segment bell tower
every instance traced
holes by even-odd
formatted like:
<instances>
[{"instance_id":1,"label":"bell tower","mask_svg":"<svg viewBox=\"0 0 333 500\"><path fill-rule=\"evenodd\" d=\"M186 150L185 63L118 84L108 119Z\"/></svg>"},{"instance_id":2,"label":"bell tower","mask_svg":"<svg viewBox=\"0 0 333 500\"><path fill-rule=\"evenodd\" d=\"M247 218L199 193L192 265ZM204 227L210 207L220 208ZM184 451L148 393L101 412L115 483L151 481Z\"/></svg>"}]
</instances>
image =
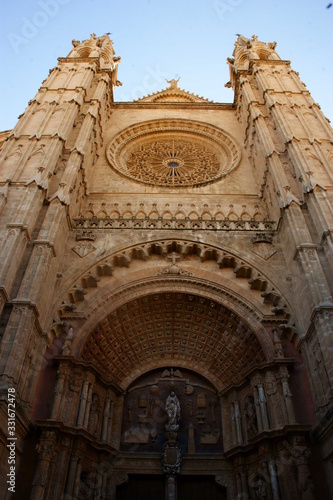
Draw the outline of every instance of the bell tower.
<instances>
[{"instance_id":1,"label":"bell tower","mask_svg":"<svg viewBox=\"0 0 333 500\"><path fill-rule=\"evenodd\" d=\"M22 440L29 432L29 423L39 375L45 364L44 354L48 341L43 331L50 304L52 291L56 286L59 275L58 263L64 256L63 240L68 218L88 191L86 172L98 156L103 140L103 128L110 115L113 98L113 86L120 84L117 80L117 67L121 59L114 55L113 43L108 36L97 37L93 34L90 39L81 43L73 39L73 48L67 58L59 58L58 64L50 73L7 138L1 150L0 191L0 209L5 222L1 227L0 308L2 315L0 385L3 401L6 396L8 387L15 388L17 396L16 403L23 411L17 418L17 448L22 447ZM19 467L20 455L15 466Z\"/></svg>"},{"instance_id":2,"label":"bell tower","mask_svg":"<svg viewBox=\"0 0 333 500\"><path fill-rule=\"evenodd\" d=\"M316 409L318 427L313 431L319 441L328 430L332 434L332 421L328 417L332 403L333 371L332 366L333 344L332 288L333 250L332 228L333 222L333 172L332 168L333 152L333 131L328 121L300 78L298 73L291 69L289 61L282 60L275 51L276 43L262 43L254 35L250 40L240 35L236 42L232 60L228 59L230 71L230 82L226 85L234 88L237 117L243 128L247 155L252 164L260 190L258 194L266 203L271 218L279 221L279 233L286 265L290 272L297 271L299 277L293 284L296 288L295 300L296 324L285 325L284 329L289 337L293 337L296 325L301 333L299 345L306 362ZM332 470L328 470L328 477L332 477Z\"/></svg>"}]
</instances>

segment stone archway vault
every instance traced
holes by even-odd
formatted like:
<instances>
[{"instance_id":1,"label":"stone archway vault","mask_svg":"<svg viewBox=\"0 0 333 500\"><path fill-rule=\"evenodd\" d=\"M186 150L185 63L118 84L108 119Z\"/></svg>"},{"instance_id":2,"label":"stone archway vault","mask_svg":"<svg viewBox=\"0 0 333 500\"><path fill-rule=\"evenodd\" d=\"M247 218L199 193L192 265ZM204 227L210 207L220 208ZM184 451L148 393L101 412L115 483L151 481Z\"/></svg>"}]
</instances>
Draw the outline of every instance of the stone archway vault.
<instances>
[{"instance_id":1,"label":"stone archway vault","mask_svg":"<svg viewBox=\"0 0 333 500\"><path fill-rule=\"evenodd\" d=\"M124 248L96 262L78 276L68 285L54 309L53 336L57 336L67 325L72 324L75 332L72 354L98 366L97 358L106 360L104 370L107 374L110 366L114 364L123 388L144 371L143 365L156 366L167 366L171 363L186 366L191 363L194 369L203 369L216 386L223 387L227 380L221 371L207 368L207 363L216 368L216 358L211 353L213 347L203 341L202 352L198 338L191 340L180 339L178 347L173 339L171 352L166 345L159 345L159 329L171 330L162 322L150 322L145 316L142 321L147 321L154 330L154 339L147 338L139 342L140 349L128 338L120 343L124 352L115 353L123 331L113 327L111 318L118 320L121 311L129 307L137 308L139 302L144 309L144 301L154 296L161 308L165 307L161 297L178 294L184 299L185 295L195 297L194 301L209 302L226 317L237 318L235 326L226 330L233 336L237 329L249 331L258 344L252 348L255 353L263 353L260 362L274 358L273 344L264 324L279 325L290 320L290 311L285 298L270 279L244 259L220 248L192 241L178 240L160 240ZM215 318L216 326L223 333L224 329L223 322ZM230 364L240 371L242 363L235 360ZM136 338L140 338L141 332L131 323ZM113 346L108 345L106 332L110 332ZM205 333L207 339L215 336L211 326L209 335ZM96 349L95 359L88 357ZM84 355L84 345L91 342ZM191 318L191 329L197 327ZM123 330L129 328L124 320ZM187 320L185 316L181 320L185 324ZM229 380L236 380L233 374ZM172 312L176 315L176 305ZM129 368L135 366L130 374ZM145 341L149 347L148 351L145 346ZM89 335L94 342L88 340Z\"/></svg>"},{"instance_id":2,"label":"stone archway vault","mask_svg":"<svg viewBox=\"0 0 333 500\"><path fill-rule=\"evenodd\" d=\"M124 389L135 379L147 371L159 367L177 366L189 368L202 374L220 390L230 384L240 382L250 370L272 359L273 347L268 335L258 321L245 321L244 316L244 308L237 313L226 305L227 301L217 301L212 294L195 293L189 282L168 282L159 292L140 294L114 307L85 335L81 332L74 344L75 355L80 359L98 368L105 379L117 384ZM184 290L192 288L191 292Z\"/></svg>"}]
</instances>

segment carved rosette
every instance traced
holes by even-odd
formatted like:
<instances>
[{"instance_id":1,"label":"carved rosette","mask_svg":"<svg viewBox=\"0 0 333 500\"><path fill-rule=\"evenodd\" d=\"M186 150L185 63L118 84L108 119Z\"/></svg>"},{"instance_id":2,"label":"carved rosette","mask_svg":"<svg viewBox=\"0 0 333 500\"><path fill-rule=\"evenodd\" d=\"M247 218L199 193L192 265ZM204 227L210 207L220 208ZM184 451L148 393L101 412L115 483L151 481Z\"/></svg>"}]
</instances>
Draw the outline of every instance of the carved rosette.
<instances>
[{"instance_id":1,"label":"carved rosette","mask_svg":"<svg viewBox=\"0 0 333 500\"><path fill-rule=\"evenodd\" d=\"M128 128L116 136L107 146L106 155L109 162L115 170L130 179L147 184L172 188L204 185L219 180L233 170L238 164L240 160L240 150L233 139L224 131L210 125L188 120L160 120L151 122L146 122Z\"/></svg>"},{"instance_id":2,"label":"carved rosette","mask_svg":"<svg viewBox=\"0 0 333 500\"><path fill-rule=\"evenodd\" d=\"M153 183L157 185L180 186L186 186L209 181L219 175L220 171L220 163L216 154L212 151L208 151L204 145L198 144L194 144L190 141L185 139L181 140L163 138L160 140L154 140L140 146L130 154L127 164L128 171L131 176L135 177L143 182Z\"/></svg>"}]
</instances>

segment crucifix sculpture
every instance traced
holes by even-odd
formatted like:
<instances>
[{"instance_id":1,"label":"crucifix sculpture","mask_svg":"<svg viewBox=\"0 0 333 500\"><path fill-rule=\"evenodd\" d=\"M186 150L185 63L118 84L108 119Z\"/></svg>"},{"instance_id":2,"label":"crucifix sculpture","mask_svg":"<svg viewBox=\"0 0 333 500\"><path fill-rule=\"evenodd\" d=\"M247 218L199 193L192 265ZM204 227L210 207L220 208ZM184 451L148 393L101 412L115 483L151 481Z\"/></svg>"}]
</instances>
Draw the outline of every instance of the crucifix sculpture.
<instances>
[{"instance_id":1,"label":"crucifix sculpture","mask_svg":"<svg viewBox=\"0 0 333 500\"><path fill-rule=\"evenodd\" d=\"M176 252L172 252L170 256L167 256L167 259L170 260L172 265L176 265L177 260L178 261L182 259L181 258Z\"/></svg>"}]
</instances>

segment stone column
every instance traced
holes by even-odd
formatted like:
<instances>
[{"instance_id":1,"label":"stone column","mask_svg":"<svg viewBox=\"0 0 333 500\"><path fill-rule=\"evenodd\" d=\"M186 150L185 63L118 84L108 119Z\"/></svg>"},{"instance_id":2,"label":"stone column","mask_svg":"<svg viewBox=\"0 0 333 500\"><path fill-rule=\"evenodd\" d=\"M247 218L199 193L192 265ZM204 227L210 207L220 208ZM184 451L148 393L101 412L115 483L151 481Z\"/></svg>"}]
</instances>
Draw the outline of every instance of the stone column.
<instances>
[{"instance_id":1,"label":"stone column","mask_svg":"<svg viewBox=\"0 0 333 500\"><path fill-rule=\"evenodd\" d=\"M296 258L302 269L302 273L306 280L311 297L313 306L317 306L330 303L330 290L318 254L317 245L315 244L302 242L296 247L297 253Z\"/></svg>"},{"instance_id":2,"label":"stone column","mask_svg":"<svg viewBox=\"0 0 333 500\"><path fill-rule=\"evenodd\" d=\"M241 413L239 403L239 401L235 401L234 404L235 418L236 430L237 440L237 444L242 444L243 442L242 428Z\"/></svg>"},{"instance_id":3,"label":"stone column","mask_svg":"<svg viewBox=\"0 0 333 500\"><path fill-rule=\"evenodd\" d=\"M235 408L233 402L230 406L230 410L232 427L232 437L233 445L237 445L237 432L236 425L235 412Z\"/></svg>"},{"instance_id":4,"label":"stone column","mask_svg":"<svg viewBox=\"0 0 333 500\"><path fill-rule=\"evenodd\" d=\"M67 437L63 437L59 446L59 449L56 456L55 467L54 465L52 476L50 479L50 490L48 493L48 500L57 500L63 496L64 492L65 485L67 472L68 468L68 464L69 448L71 444L71 440Z\"/></svg>"},{"instance_id":5,"label":"stone column","mask_svg":"<svg viewBox=\"0 0 333 500\"><path fill-rule=\"evenodd\" d=\"M166 490L165 495L166 500L177 500L176 480L175 476L173 475L169 475L167 478L166 486Z\"/></svg>"},{"instance_id":6,"label":"stone column","mask_svg":"<svg viewBox=\"0 0 333 500\"><path fill-rule=\"evenodd\" d=\"M110 406L111 402L109 396L107 396L104 406L103 419L101 437L101 441L106 441L107 437L108 426L109 420Z\"/></svg>"},{"instance_id":7,"label":"stone column","mask_svg":"<svg viewBox=\"0 0 333 500\"><path fill-rule=\"evenodd\" d=\"M75 454L72 454L69 466L67 482L65 494L68 495L68 499L72 498L74 486L76 478L76 473L78 461L79 457Z\"/></svg>"},{"instance_id":8,"label":"stone column","mask_svg":"<svg viewBox=\"0 0 333 500\"><path fill-rule=\"evenodd\" d=\"M96 464L93 491L93 498L94 498L102 500L104 498L103 493L103 469L102 464Z\"/></svg>"},{"instance_id":9,"label":"stone column","mask_svg":"<svg viewBox=\"0 0 333 500\"><path fill-rule=\"evenodd\" d=\"M88 395L86 403L85 413L84 418L83 426L86 430L88 427L89 417L90 413L90 409L92 400L93 384L91 383L89 383Z\"/></svg>"},{"instance_id":10,"label":"stone column","mask_svg":"<svg viewBox=\"0 0 333 500\"><path fill-rule=\"evenodd\" d=\"M111 468L109 464L104 464L102 468L102 492L101 499L110 499L111 497L111 492L109 487L109 483L111 478Z\"/></svg>"},{"instance_id":11,"label":"stone column","mask_svg":"<svg viewBox=\"0 0 333 500\"><path fill-rule=\"evenodd\" d=\"M107 441L110 445L111 442L112 434L113 421L114 405L114 400L111 400L110 403L110 409L108 422L107 431Z\"/></svg>"},{"instance_id":12,"label":"stone column","mask_svg":"<svg viewBox=\"0 0 333 500\"><path fill-rule=\"evenodd\" d=\"M88 377L84 380L80 399L79 411L78 412L77 426L79 427L83 426L84 420L84 416L85 414L88 395L89 381Z\"/></svg>"},{"instance_id":13,"label":"stone column","mask_svg":"<svg viewBox=\"0 0 333 500\"><path fill-rule=\"evenodd\" d=\"M267 410L267 402L265 394L264 388L261 381L258 381L258 386L257 384L258 390L258 398L262 420L264 430L269 429L269 424Z\"/></svg>"},{"instance_id":14,"label":"stone column","mask_svg":"<svg viewBox=\"0 0 333 500\"><path fill-rule=\"evenodd\" d=\"M26 245L31 238L31 233L38 217L43 200L43 192L35 185L27 187L10 186L7 194L18 200L13 207L11 215L7 217L7 222L0 230L0 252L1 256L0 263L0 292L2 296L0 312L8 299L15 281L16 281L17 270L20 264L26 249ZM22 159L20 156L17 160L17 166L21 165ZM14 165L9 170L15 170Z\"/></svg>"},{"instance_id":15,"label":"stone column","mask_svg":"<svg viewBox=\"0 0 333 500\"><path fill-rule=\"evenodd\" d=\"M268 461L268 466L271 483L272 488L273 500L280 500L280 497L279 488L277 476L275 462L275 460L272 456Z\"/></svg>"},{"instance_id":16,"label":"stone column","mask_svg":"<svg viewBox=\"0 0 333 500\"><path fill-rule=\"evenodd\" d=\"M108 494L107 498L111 500L115 500L116 494L116 489L117 485L116 480L116 474L114 473L108 478L107 483L107 494Z\"/></svg>"},{"instance_id":17,"label":"stone column","mask_svg":"<svg viewBox=\"0 0 333 500\"><path fill-rule=\"evenodd\" d=\"M75 478L74 482L73 493L74 499L78 499L79 498L79 494L80 482L82 466L81 459L79 459L77 465L75 473Z\"/></svg>"},{"instance_id":18,"label":"stone column","mask_svg":"<svg viewBox=\"0 0 333 500\"><path fill-rule=\"evenodd\" d=\"M251 381L251 385L253 390L253 394L255 407L257 420L258 428L258 432L261 432L263 429L262 419L259 402L258 392L257 388L255 384L255 381Z\"/></svg>"},{"instance_id":19,"label":"stone column","mask_svg":"<svg viewBox=\"0 0 333 500\"><path fill-rule=\"evenodd\" d=\"M242 493L242 499L245 500L249 500L250 498L249 493L248 482L247 471L244 469L242 469L241 474Z\"/></svg>"},{"instance_id":20,"label":"stone column","mask_svg":"<svg viewBox=\"0 0 333 500\"><path fill-rule=\"evenodd\" d=\"M33 332L36 319L34 310L24 304L14 304L1 345L2 349L2 354L0 360L0 374L1 386L6 384L10 380L11 385L17 384L20 376L29 345L29 340Z\"/></svg>"},{"instance_id":21,"label":"stone column","mask_svg":"<svg viewBox=\"0 0 333 500\"><path fill-rule=\"evenodd\" d=\"M39 455L39 459L33 482L33 487L31 495L31 500L42 500L44 497L46 488L48 485L48 480L50 464L56 453L55 447L56 437L54 432L43 431L40 441L36 448Z\"/></svg>"},{"instance_id":22,"label":"stone column","mask_svg":"<svg viewBox=\"0 0 333 500\"><path fill-rule=\"evenodd\" d=\"M237 492L237 499L242 499L243 493L241 477L239 473L236 474Z\"/></svg>"}]
</instances>

